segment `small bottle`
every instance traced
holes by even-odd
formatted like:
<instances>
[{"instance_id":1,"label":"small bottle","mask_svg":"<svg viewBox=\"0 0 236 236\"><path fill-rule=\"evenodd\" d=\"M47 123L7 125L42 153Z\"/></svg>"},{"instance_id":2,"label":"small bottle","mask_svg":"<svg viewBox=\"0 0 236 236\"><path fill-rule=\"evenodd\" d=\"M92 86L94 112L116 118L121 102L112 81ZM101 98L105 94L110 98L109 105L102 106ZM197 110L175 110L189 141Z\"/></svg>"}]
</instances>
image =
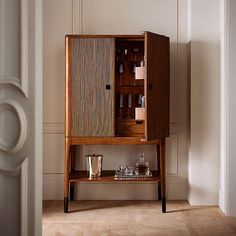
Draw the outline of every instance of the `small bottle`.
<instances>
[{"instance_id":1,"label":"small bottle","mask_svg":"<svg viewBox=\"0 0 236 236\"><path fill-rule=\"evenodd\" d=\"M134 75L136 71L137 61L136 55L135 53L134 58L133 71Z\"/></svg>"},{"instance_id":2,"label":"small bottle","mask_svg":"<svg viewBox=\"0 0 236 236\"><path fill-rule=\"evenodd\" d=\"M132 118L132 113L131 115L132 111L132 95L130 94L128 94L128 99L127 108L128 106L127 114L127 118L130 119Z\"/></svg>"},{"instance_id":3,"label":"small bottle","mask_svg":"<svg viewBox=\"0 0 236 236\"><path fill-rule=\"evenodd\" d=\"M124 72L124 68L122 62L119 66L119 74L125 73Z\"/></svg>"},{"instance_id":4,"label":"small bottle","mask_svg":"<svg viewBox=\"0 0 236 236\"><path fill-rule=\"evenodd\" d=\"M123 94L120 94L119 103L119 108L123 108Z\"/></svg>"},{"instance_id":5,"label":"small bottle","mask_svg":"<svg viewBox=\"0 0 236 236\"><path fill-rule=\"evenodd\" d=\"M132 95L130 93L128 96L128 108L132 108Z\"/></svg>"},{"instance_id":6,"label":"small bottle","mask_svg":"<svg viewBox=\"0 0 236 236\"><path fill-rule=\"evenodd\" d=\"M121 94L119 96L119 114L118 118L120 118L120 120L123 116L123 112L124 108L123 110L124 104L124 96L125 95Z\"/></svg>"},{"instance_id":7,"label":"small bottle","mask_svg":"<svg viewBox=\"0 0 236 236\"><path fill-rule=\"evenodd\" d=\"M142 99L143 95L141 94L139 94L138 97L138 102L137 102L139 107L143 106L142 105Z\"/></svg>"},{"instance_id":8,"label":"small bottle","mask_svg":"<svg viewBox=\"0 0 236 236\"><path fill-rule=\"evenodd\" d=\"M138 153L139 160L140 161L136 162L136 168L137 172L136 170L135 174L137 173L139 175L148 175L150 174L148 162L145 162L144 157L144 153Z\"/></svg>"},{"instance_id":9,"label":"small bottle","mask_svg":"<svg viewBox=\"0 0 236 236\"><path fill-rule=\"evenodd\" d=\"M144 62L143 59L140 63L140 67L144 67Z\"/></svg>"},{"instance_id":10,"label":"small bottle","mask_svg":"<svg viewBox=\"0 0 236 236\"><path fill-rule=\"evenodd\" d=\"M119 64L119 72L118 70L119 74L119 84L122 84L123 82L122 76L123 78L122 74L124 73L124 66L121 62L121 64Z\"/></svg>"},{"instance_id":11,"label":"small bottle","mask_svg":"<svg viewBox=\"0 0 236 236\"><path fill-rule=\"evenodd\" d=\"M141 101L141 107L144 108L145 106L145 96L142 96Z\"/></svg>"},{"instance_id":12,"label":"small bottle","mask_svg":"<svg viewBox=\"0 0 236 236\"><path fill-rule=\"evenodd\" d=\"M133 66L133 71L132 69L133 73L135 73L136 67L136 63L134 63Z\"/></svg>"},{"instance_id":13,"label":"small bottle","mask_svg":"<svg viewBox=\"0 0 236 236\"><path fill-rule=\"evenodd\" d=\"M128 49L125 49L124 52L125 57L125 61L129 60L128 59L127 56L128 58Z\"/></svg>"}]
</instances>

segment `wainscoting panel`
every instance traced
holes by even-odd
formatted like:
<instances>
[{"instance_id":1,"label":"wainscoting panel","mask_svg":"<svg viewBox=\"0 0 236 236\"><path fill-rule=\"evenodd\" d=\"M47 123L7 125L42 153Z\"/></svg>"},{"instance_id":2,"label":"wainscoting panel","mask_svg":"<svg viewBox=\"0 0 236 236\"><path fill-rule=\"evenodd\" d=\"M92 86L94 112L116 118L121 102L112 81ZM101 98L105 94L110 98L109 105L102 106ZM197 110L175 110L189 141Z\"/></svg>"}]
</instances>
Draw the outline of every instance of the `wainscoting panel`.
<instances>
[{"instance_id":1,"label":"wainscoting panel","mask_svg":"<svg viewBox=\"0 0 236 236\"><path fill-rule=\"evenodd\" d=\"M44 80L43 87L44 95L43 99L44 115L44 123L64 123L64 89L65 65L64 61L65 39L65 35L72 33L72 0L44 0L43 3L43 65L44 72L43 73Z\"/></svg>"},{"instance_id":2,"label":"wainscoting panel","mask_svg":"<svg viewBox=\"0 0 236 236\"><path fill-rule=\"evenodd\" d=\"M171 135L167 140L167 155L166 160L167 182L167 195L169 199L187 199L187 178L188 116L187 69L186 54L187 30L187 0L170 0L160 1L152 0L148 1L138 0L102 0L98 1L88 0L53 0L49 1L45 0L44 7L44 120L44 199L63 199L63 162L64 104L64 35L71 33L98 34L140 34L144 31L151 31L170 36L171 42L171 122L170 126ZM156 199L156 185L144 185L140 186L120 185L114 186L98 184L94 185L82 184L77 187L76 198L83 199ZM152 168L155 164L155 147L135 146L86 145L81 149L81 154L102 153L106 159L104 166L105 170L110 168L117 169L119 165L134 164L137 159L137 152L143 151ZM77 161L77 168L86 168L84 158ZM57 11L53 10L56 6Z\"/></svg>"},{"instance_id":3,"label":"wainscoting panel","mask_svg":"<svg viewBox=\"0 0 236 236\"><path fill-rule=\"evenodd\" d=\"M64 171L64 134L59 134L55 133L57 134L44 134L43 143L43 173L63 173Z\"/></svg>"}]
</instances>

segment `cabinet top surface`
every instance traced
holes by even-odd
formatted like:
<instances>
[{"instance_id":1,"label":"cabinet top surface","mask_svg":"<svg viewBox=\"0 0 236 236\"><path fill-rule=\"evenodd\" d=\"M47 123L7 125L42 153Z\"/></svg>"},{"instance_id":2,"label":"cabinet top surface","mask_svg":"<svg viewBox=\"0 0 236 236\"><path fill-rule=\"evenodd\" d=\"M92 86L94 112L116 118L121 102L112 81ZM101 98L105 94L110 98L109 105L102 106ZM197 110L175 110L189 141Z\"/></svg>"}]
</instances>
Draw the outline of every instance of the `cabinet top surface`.
<instances>
[{"instance_id":1,"label":"cabinet top surface","mask_svg":"<svg viewBox=\"0 0 236 236\"><path fill-rule=\"evenodd\" d=\"M142 39L142 41L145 37L145 34L150 33L150 34L154 34L162 37L166 37L169 38L167 36L153 33L152 32L144 31L144 33L139 35L133 34L135 35L128 35L130 34L125 35L121 34L122 35L116 34L118 35L113 34L107 35L109 34L102 35L104 34L68 34L64 36L67 38L108 38L125 39L131 38L134 39Z\"/></svg>"},{"instance_id":2,"label":"cabinet top surface","mask_svg":"<svg viewBox=\"0 0 236 236\"><path fill-rule=\"evenodd\" d=\"M144 39L144 35L102 35L96 34L98 35L88 34L69 34L64 37L69 38L125 38Z\"/></svg>"}]
</instances>

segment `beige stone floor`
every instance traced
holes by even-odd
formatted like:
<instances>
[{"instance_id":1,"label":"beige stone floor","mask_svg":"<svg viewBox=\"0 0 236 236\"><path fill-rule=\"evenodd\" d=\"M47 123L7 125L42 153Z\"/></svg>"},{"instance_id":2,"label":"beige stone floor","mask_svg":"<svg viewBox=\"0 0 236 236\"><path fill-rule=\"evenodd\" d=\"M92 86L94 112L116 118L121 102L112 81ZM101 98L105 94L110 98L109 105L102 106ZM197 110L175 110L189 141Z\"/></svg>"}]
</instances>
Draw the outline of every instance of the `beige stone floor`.
<instances>
[{"instance_id":1,"label":"beige stone floor","mask_svg":"<svg viewBox=\"0 0 236 236\"><path fill-rule=\"evenodd\" d=\"M45 201L43 211L43 236L100 236L121 235L119 236L134 235L147 236L162 235L166 236L191 235L220 236L236 236L236 218L230 217L225 217L219 208L214 206L191 207L187 201L168 201L167 208L168 213L161 213L161 203L158 201L77 201L71 202L69 208L71 212L66 214L63 211L63 201Z\"/></svg>"}]
</instances>

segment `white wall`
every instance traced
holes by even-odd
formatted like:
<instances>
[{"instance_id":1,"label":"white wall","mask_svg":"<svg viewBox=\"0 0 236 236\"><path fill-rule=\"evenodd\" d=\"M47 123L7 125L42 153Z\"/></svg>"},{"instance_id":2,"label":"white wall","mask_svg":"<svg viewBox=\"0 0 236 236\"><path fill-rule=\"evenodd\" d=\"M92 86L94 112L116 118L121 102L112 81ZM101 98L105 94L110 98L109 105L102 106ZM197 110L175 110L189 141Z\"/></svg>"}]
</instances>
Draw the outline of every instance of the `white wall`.
<instances>
[{"instance_id":1,"label":"white wall","mask_svg":"<svg viewBox=\"0 0 236 236\"><path fill-rule=\"evenodd\" d=\"M212 0L192 0L188 2L191 3L190 29L191 35L191 138L190 145L189 168L189 186L190 184L189 200L191 204L218 204L219 175L220 147L220 31L220 1Z\"/></svg>"},{"instance_id":2,"label":"white wall","mask_svg":"<svg viewBox=\"0 0 236 236\"><path fill-rule=\"evenodd\" d=\"M107 34L139 34L143 31L147 30L170 36L171 40L171 121L170 125L171 136L167 141L167 194L169 199L187 199L187 181L188 125L188 104L187 57L187 0L151 0L147 1L137 0L102 0L98 1L90 0L44 0L44 7L44 175L44 199L63 199L63 183L64 125L64 35L70 33ZM80 184L78 198L81 199L157 199L157 189L155 185L94 185ZM151 165L155 167L155 146L92 146L84 146L82 151L83 155L93 152L103 153L105 159L104 168L115 169L121 164L135 164L137 150L144 150L145 154Z\"/></svg>"},{"instance_id":3,"label":"white wall","mask_svg":"<svg viewBox=\"0 0 236 236\"><path fill-rule=\"evenodd\" d=\"M235 79L236 69L236 48L235 44L236 38L236 18L235 14L236 8L236 2L232 0L221 0L222 7L221 16L221 48L222 58L221 95L221 132L222 136L221 143L221 170L220 193L220 207L227 215L236 216L236 171L235 173L236 165L236 158L235 160L236 150L235 144L236 136L236 127L235 123L236 115L236 96L235 91L236 83Z\"/></svg>"},{"instance_id":4,"label":"white wall","mask_svg":"<svg viewBox=\"0 0 236 236\"><path fill-rule=\"evenodd\" d=\"M235 124L236 116L236 93L235 95L236 82L235 78L236 72L236 44L235 46L236 38L236 18L235 14L236 6L236 2L231 0L229 2L229 23L229 52L228 51L229 58L229 86L229 101L228 105L229 119L229 148L228 171L228 177L229 175L228 184L228 211L229 215L236 216L236 171L235 173L236 167L236 148L235 144L236 138L236 122Z\"/></svg>"}]
</instances>

